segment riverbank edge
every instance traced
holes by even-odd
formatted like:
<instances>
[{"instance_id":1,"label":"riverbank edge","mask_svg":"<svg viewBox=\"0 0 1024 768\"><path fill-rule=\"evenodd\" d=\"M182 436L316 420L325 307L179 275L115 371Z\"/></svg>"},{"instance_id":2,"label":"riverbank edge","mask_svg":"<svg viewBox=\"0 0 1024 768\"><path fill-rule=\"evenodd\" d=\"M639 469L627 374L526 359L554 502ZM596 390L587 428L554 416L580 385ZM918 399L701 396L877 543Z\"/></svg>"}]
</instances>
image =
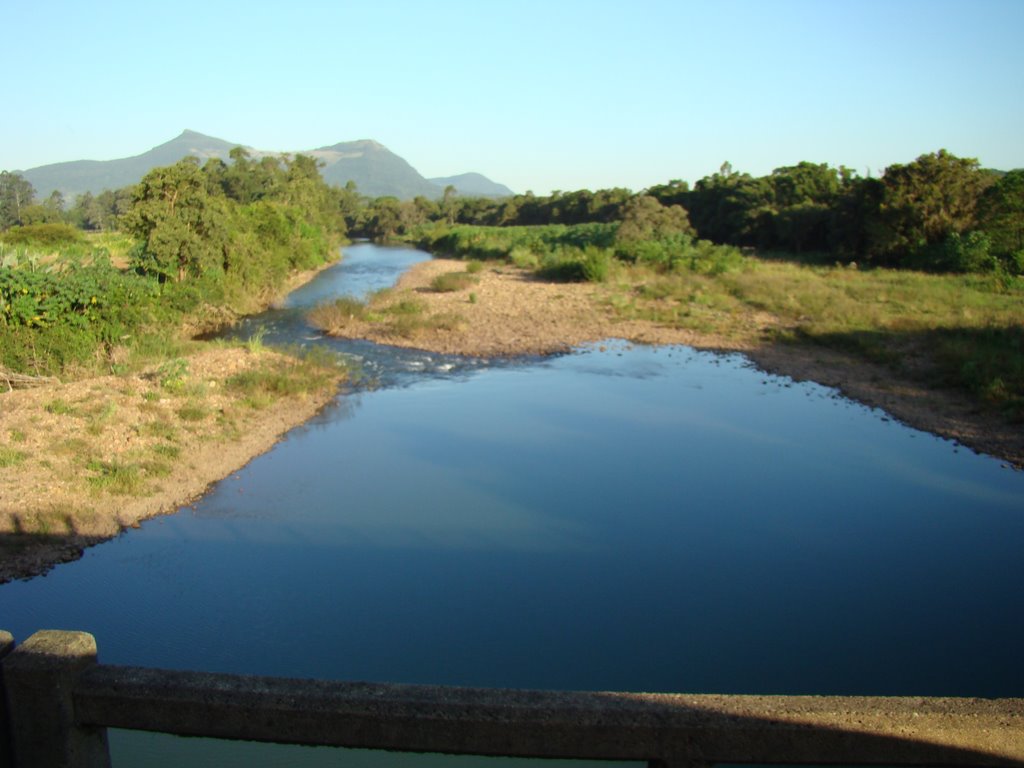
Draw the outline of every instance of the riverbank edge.
<instances>
[{"instance_id":1,"label":"riverbank edge","mask_svg":"<svg viewBox=\"0 0 1024 768\"><path fill-rule=\"evenodd\" d=\"M0 583L42 575L58 564L79 559L86 548L108 541L149 519L176 512L203 497L214 485L238 471L285 439L289 432L305 424L334 402L344 377L339 373L334 385L300 398L282 397L266 407L246 415L244 436L234 440L211 443L174 460L174 469L158 489L142 498L106 498L108 513L82 530L69 520L65 532L41 535L18 530L17 524L10 526L11 515L0 516ZM94 377L27 390L0 394L0 421L1 426L13 410L4 397L37 401L32 407L23 402L17 405L45 411L48 404L73 400L67 394L71 389L97 392L113 390L113 382L153 378L154 371L146 371L132 377ZM299 272L290 276L281 290L268 297L264 308L278 305L292 291L311 281L321 272L337 264L340 258L314 269ZM247 355L244 349L214 351L213 347L199 350L182 358L189 369L202 368L196 362L205 356L234 355L235 364L219 363L221 369L230 367L231 374L247 367L237 362ZM33 499L4 493L3 507L31 510ZM81 497L65 503L89 508L98 501L83 489ZM69 444L82 426L66 419L63 425ZM222 386L229 372L222 369L222 376L206 380ZM19 467L4 467L3 472L18 472ZM265 358L277 354L266 351L258 355Z\"/></svg>"},{"instance_id":2,"label":"riverbank edge","mask_svg":"<svg viewBox=\"0 0 1024 768\"><path fill-rule=\"evenodd\" d=\"M401 277L393 290L376 299L371 308L387 308L411 297L425 305L424 315L459 319L435 328L427 322L410 334L396 333L386 324L352 318L341 327L325 328L324 333L440 353L493 357L564 354L579 346L614 339L649 345L682 345L713 352L743 354L761 371L799 381L812 381L835 389L844 396L866 406L880 409L905 426L937 435L979 453L990 455L1017 469L1024 467L1024 433L955 391L935 389L895 375L891 369L813 343L766 341L782 325L778 319L763 312L751 312L749 327L741 337L727 338L687 329L672 328L643 320L626 320L615 318L598 283L551 283L535 279L524 270L507 265L485 269L472 286L460 291L440 292L430 286L440 274L465 270L465 261L437 257L412 266Z\"/></svg>"}]
</instances>

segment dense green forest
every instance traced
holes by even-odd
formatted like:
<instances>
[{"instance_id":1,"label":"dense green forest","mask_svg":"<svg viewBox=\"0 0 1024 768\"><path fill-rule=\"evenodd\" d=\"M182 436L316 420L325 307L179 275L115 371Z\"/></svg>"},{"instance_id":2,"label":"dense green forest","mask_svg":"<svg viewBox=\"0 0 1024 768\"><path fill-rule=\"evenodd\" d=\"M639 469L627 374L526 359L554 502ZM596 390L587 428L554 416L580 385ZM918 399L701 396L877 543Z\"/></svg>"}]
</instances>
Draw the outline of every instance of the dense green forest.
<instances>
[{"instance_id":1,"label":"dense green forest","mask_svg":"<svg viewBox=\"0 0 1024 768\"><path fill-rule=\"evenodd\" d=\"M636 219L638 206L658 216L651 200L665 208L680 207L692 228L682 227L700 239L767 252L784 252L822 261L952 272L979 272L1000 270L1012 275L1024 272L1024 169L1005 173L981 169L976 160L962 159L942 150L887 168L880 178L860 177L848 169L807 162L776 169L762 178L734 171L729 164L690 187L685 181L671 181L636 194L626 189L563 191L540 198L529 193L501 200L445 198L439 202L420 198L403 202L393 198L376 199L354 216L346 210L350 230L373 237L385 238L406 233L426 222L499 226L622 222L630 213Z\"/></svg>"}]
</instances>

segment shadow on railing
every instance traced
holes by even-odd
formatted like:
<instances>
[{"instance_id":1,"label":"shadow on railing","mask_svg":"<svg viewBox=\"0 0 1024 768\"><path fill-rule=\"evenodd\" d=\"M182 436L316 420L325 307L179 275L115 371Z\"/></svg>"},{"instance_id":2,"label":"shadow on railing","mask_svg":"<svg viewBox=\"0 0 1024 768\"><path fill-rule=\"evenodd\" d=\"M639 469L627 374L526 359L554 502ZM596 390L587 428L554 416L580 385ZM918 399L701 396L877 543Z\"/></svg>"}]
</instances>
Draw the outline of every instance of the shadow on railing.
<instances>
[{"instance_id":1,"label":"shadow on railing","mask_svg":"<svg viewBox=\"0 0 1024 768\"><path fill-rule=\"evenodd\" d=\"M1 685L6 689L0 703L0 752L14 768L56 766L109 766L106 729L112 727L216 738L399 751L522 757L638 760L666 768L731 763L762 763L937 766L1024 766L1024 699L695 695L537 691L335 682L98 665L94 638L86 633L42 631L15 649L11 635L0 631Z\"/></svg>"}]
</instances>

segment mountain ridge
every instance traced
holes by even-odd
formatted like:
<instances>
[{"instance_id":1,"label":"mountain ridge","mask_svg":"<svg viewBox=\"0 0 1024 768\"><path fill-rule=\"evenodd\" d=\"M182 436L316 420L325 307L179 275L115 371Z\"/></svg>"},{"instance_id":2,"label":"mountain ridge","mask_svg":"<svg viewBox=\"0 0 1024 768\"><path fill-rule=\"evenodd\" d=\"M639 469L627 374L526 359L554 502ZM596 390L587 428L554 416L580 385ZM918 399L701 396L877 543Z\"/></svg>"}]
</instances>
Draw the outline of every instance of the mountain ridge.
<instances>
[{"instance_id":1,"label":"mountain ridge","mask_svg":"<svg viewBox=\"0 0 1024 768\"><path fill-rule=\"evenodd\" d=\"M248 145L230 142L186 128L178 136L145 152L128 157L102 161L92 160L75 160L39 166L18 172L35 188L37 197L44 198L56 190L61 192L69 203L78 195L86 192L97 194L107 189L117 189L137 183L150 169L172 164L187 156L194 156L203 161L216 157L226 161L232 148L241 146L255 157L306 154L323 162L321 173L328 184L343 186L351 179L360 193L371 197L388 196L406 200L420 195L433 199L440 198L449 179L463 179L468 188L464 189L455 184L458 194L473 196L477 188L506 190L500 193L492 192L488 196L512 195L512 191L480 174L468 173L441 179L445 184L434 183L424 177L408 162L373 139L340 142L311 150L285 151L258 150Z\"/></svg>"},{"instance_id":2,"label":"mountain ridge","mask_svg":"<svg viewBox=\"0 0 1024 768\"><path fill-rule=\"evenodd\" d=\"M457 193L466 196L493 197L502 197L513 196L514 192L505 185L495 182L483 175L475 172L468 172L459 175L444 177L432 177L427 180L443 189L450 185L456 188Z\"/></svg>"}]
</instances>

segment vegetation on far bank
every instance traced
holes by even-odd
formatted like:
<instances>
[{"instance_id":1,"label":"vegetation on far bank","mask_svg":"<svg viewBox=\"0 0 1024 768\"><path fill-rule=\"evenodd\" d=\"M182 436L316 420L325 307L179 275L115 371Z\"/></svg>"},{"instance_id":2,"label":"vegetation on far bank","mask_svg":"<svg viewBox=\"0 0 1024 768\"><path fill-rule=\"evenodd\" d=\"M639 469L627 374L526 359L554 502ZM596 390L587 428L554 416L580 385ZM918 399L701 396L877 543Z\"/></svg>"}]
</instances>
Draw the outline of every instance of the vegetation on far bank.
<instances>
[{"instance_id":1,"label":"vegetation on far bank","mask_svg":"<svg viewBox=\"0 0 1024 768\"><path fill-rule=\"evenodd\" d=\"M380 239L407 237L425 223L506 227L621 222L638 206L649 208L654 202L667 211L682 209L698 238L715 243L795 255L806 261L851 263L939 272L1001 272L1019 275L1024 268L1024 169L1004 172L979 168L978 161L939 150L906 163L889 166L880 177L862 177L847 168L809 162L777 168L761 178L737 171L729 164L692 185L678 179L635 193L627 189L582 190L539 196L528 193L498 200L484 198L464 199L447 194L442 200L379 198L358 209L345 209L350 231Z\"/></svg>"}]
</instances>

